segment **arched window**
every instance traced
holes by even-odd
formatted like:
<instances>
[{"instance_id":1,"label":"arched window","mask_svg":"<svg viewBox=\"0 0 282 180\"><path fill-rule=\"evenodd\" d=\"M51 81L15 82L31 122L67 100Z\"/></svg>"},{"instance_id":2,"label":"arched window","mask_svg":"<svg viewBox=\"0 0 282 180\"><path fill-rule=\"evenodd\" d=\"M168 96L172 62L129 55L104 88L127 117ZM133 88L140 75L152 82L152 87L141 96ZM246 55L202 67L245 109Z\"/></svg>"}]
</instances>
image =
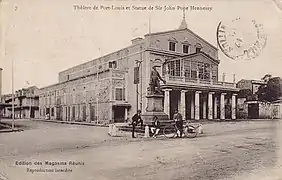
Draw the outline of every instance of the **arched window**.
<instances>
[{"instance_id":1,"label":"arched window","mask_svg":"<svg viewBox=\"0 0 282 180\"><path fill-rule=\"evenodd\" d=\"M196 49L196 53L197 53L201 52L202 48L202 45L199 43L198 43L195 45Z\"/></svg>"}]
</instances>

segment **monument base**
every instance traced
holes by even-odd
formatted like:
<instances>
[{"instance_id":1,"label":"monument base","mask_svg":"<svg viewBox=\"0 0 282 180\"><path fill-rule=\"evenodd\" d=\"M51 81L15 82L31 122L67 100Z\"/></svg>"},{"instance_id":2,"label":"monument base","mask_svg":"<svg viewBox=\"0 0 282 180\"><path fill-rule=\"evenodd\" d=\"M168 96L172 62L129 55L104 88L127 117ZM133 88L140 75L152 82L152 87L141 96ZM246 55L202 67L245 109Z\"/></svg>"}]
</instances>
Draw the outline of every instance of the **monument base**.
<instances>
[{"instance_id":1,"label":"monument base","mask_svg":"<svg viewBox=\"0 0 282 180\"><path fill-rule=\"evenodd\" d=\"M162 112L146 112L142 114L142 118L144 122L144 124L148 125L152 125L154 116L157 116L161 124L166 123L169 121L169 117L166 113Z\"/></svg>"}]
</instances>

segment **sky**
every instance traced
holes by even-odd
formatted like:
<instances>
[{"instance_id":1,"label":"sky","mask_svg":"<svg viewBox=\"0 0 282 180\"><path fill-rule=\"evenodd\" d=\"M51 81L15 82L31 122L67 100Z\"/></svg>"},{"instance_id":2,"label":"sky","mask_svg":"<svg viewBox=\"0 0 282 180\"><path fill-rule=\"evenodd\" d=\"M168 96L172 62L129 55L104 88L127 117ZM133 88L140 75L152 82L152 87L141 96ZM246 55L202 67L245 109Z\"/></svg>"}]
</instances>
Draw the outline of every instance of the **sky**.
<instances>
[{"instance_id":1,"label":"sky","mask_svg":"<svg viewBox=\"0 0 282 180\"><path fill-rule=\"evenodd\" d=\"M120 6L165 6L199 6L212 7L212 11L185 11L188 28L212 44L216 47L216 30L220 21L229 21L237 17L244 19L252 19L262 24L267 35L267 45L256 58L248 61L235 61L227 57L219 50L219 75L226 72L226 80L232 82L233 74L236 74L237 81L241 79L259 79L268 73L282 77L282 12L272 0L235 0L229 1L225 0L209 1L200 0L196 1L185 0L177 1L162 0L154 1L140 1L102 0L98 1L90 0L2 0L1 7L1 37L0 41L1 51L0 67L3 68L3 82L2 89L3 93L11 93L12 83L12 59L14 63L14 90L33 85L41 88L58 82L58 73L68 68L94 59L130 45L133 38L149 33L149 17L151 17L151 32L156 32L177 29L182 21L183 11L179 10L142 10L75 10L73 5L95 6L107 6L111 5Z\"/></svg>"}]
</instances>

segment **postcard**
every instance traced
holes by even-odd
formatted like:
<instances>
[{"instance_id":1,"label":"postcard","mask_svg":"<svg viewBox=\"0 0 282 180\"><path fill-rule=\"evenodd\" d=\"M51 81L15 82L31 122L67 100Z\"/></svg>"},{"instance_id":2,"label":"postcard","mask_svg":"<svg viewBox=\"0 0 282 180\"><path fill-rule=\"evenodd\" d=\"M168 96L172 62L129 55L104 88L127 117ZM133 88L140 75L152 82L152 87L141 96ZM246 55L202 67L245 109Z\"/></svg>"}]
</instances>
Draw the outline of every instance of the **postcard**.
<instances>
[{"instance_id":1,"label":"postcard","mask_svg":"<svg viewBox=\"0 0 282 180\"><path fill-rule=\"evenodd\" d=\"M158 0L154 1L132 0L0 0L0 49L0 180L149 180L221 180L225 179L240 180L282 179L282 55L282 0L232 0L200 0Z\"/></svg>"}]
</instances>

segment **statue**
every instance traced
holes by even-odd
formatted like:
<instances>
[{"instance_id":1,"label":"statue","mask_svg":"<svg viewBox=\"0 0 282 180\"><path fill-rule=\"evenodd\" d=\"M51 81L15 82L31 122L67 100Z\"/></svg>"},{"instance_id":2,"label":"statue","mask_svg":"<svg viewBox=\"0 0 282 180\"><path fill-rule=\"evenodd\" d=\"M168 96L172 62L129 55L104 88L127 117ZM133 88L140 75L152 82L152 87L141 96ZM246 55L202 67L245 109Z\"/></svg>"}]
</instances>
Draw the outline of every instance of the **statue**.
<instances>
[{"instance_id":1,"label":"statue","mask_svg":"<svg viewBox=\"0 0 282 180\"><path fill-rule=\"evenodd\" d=\"M160 85L160 80L164 82L165 85L166 81L162 79L162 78L156 68L158 66L153 66L152 69L150 76L150 92L153 94L161 94Z\"/></svg>"}]
</instances>

